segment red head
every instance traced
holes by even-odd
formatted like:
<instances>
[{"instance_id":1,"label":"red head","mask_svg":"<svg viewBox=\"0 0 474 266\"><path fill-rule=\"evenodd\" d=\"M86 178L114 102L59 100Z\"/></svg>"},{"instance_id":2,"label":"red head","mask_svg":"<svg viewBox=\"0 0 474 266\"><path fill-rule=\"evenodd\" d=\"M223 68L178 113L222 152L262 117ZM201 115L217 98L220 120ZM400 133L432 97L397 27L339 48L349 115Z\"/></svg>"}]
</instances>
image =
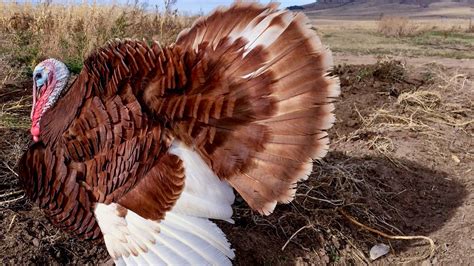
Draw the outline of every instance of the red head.
<instances>
[{"instance_id":1,"label":"red head","mask_svg":"<svg viewBox=\"0 0 474 266\"><path fill-rule=\"evenodd\" d=\"M34 142L38 142L40 139L40 121L44 113L56 103L67 83L69 76L69 71L65 64L55 59L47 59L36 66L33 73L33 102L31 114L32 125L30 129Z\"/></svg>"}]
</instances>

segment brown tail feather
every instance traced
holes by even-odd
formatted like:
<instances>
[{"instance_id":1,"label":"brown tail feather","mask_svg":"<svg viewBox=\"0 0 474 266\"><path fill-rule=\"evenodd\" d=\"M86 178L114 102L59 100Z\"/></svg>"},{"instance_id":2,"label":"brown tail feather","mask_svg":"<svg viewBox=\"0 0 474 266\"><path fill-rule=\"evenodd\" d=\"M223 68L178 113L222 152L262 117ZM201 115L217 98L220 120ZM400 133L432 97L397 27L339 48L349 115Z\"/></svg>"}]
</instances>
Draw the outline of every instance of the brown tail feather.
<instances>
[{"instance_id":1,"label":"brown tail feather","mask_svg":"<svg viewBox=\"0 0 474 266\"><path fill-rule=\"evenodd\" d=\"M333 102L339 93L339 79L326 75L333 62L330 52L323 46L303 14L294 14L288 11L278 11L275 4L264 7L257 4L237 3L227 9L219 9L209 16L199 20L189 29L180 34L177 43L185 51L193 51L198 55L203 52L202 47L208 47L206 52L213 70L195 68L195 72L201 71L203 75L213 75L213 80L192 91L217 98L226 103L227 112L218 112L218 116L192 123L184 119L176 125L187 130L177 130L177 135L195 147L219 176L227 180L239 192L252 208L264 214L271 214L277 202L288 202L293 199L297 181L307 178L312 169L312 160L321 158L326 154L329 142L325 131L334 123ZM200 144L195 139L206 132Z\"/></svg>"}]
</instances>

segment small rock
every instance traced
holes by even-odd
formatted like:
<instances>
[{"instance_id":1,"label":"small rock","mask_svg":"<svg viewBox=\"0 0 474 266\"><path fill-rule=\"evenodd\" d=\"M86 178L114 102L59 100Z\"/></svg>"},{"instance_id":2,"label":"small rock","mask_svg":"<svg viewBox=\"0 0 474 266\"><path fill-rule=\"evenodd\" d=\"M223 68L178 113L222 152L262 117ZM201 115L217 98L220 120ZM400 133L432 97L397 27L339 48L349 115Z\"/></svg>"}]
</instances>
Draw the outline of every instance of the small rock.
<instances>
[{"instance_id":1,"label":"small rock","mask_svg":"<svg viewBox=\"0 0 474 266\"><path fill-rule=\"evenodd\" d=\"M33 245L36 247L38 247L40 243L38 239L36 238L35 237L32 241Z\"/></svg>"},{"instance_id":2,"label":"small rock","mask_svg":"<svg viewBox=\"0 0 474 266\"><path fill-rule=\"evenodd\" d=\"M371 260L375 260L385 255L390 251L390 247L389 246L382 243L381 244L377 244L373 246L370 250L370 258Z\"/></svg>"},{"instance_id":3,"label":"small rock","mask_svg":"<svg viewBox=\"0 0 474 266\"><path fill-rule=\"evenodd\" d=\"M456 165L460 163L461 161L460 160L456 155L452 154L451 156L452 160L456 163Z\"/></svg>"}]
</instances>

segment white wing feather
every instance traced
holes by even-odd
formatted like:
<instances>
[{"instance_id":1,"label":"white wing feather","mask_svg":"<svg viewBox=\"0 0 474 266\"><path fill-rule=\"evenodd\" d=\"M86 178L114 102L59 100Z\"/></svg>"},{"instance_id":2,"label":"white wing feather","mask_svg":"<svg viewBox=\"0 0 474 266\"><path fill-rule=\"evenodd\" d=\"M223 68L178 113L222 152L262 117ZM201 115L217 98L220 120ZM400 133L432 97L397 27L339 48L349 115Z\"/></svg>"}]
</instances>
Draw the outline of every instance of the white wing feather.
<instances>
[{"instance_id":1,"label":"white wing feather","mask_svg":"<svg viewBox=\"0 0 474 266\"><path fill-rule=\"evenodd\" d=\"M235 255L223 232L212 222L208 218L220 219L232 222L232 210L231 206L235 197L232 189L228 183L219 179L205 163L198 154L191 149L177 141L172 144L169 152L180 157L184 164L186 176L184 190L172 210L166 213L165 219L161 221L154 221L143 218L129 209L122 218L118 210L120 206L114 203L108 205L102 204L96 204L95 215L102 231L107 249L117 265L231 265L230 261Z\"/></svg>"}]
</instances>

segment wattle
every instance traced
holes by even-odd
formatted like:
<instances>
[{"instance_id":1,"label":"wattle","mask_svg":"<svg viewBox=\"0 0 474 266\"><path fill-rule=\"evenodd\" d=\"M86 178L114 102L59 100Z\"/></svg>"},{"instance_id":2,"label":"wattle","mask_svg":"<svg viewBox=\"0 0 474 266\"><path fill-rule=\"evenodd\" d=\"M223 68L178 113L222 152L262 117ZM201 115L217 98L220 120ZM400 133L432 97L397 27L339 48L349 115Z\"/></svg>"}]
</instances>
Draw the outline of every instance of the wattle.
<instances>
[{"instance_id":1,"label":"wattle","mask_svg":"<svg viewBox=\"0 0 474 266\"><path fill-rule=\"evenodd\" d=\"M38 142L39 140L40 131L39 127L35 126L33 126L30 130L34 142Z\"/></svg>"}]
</instances>

